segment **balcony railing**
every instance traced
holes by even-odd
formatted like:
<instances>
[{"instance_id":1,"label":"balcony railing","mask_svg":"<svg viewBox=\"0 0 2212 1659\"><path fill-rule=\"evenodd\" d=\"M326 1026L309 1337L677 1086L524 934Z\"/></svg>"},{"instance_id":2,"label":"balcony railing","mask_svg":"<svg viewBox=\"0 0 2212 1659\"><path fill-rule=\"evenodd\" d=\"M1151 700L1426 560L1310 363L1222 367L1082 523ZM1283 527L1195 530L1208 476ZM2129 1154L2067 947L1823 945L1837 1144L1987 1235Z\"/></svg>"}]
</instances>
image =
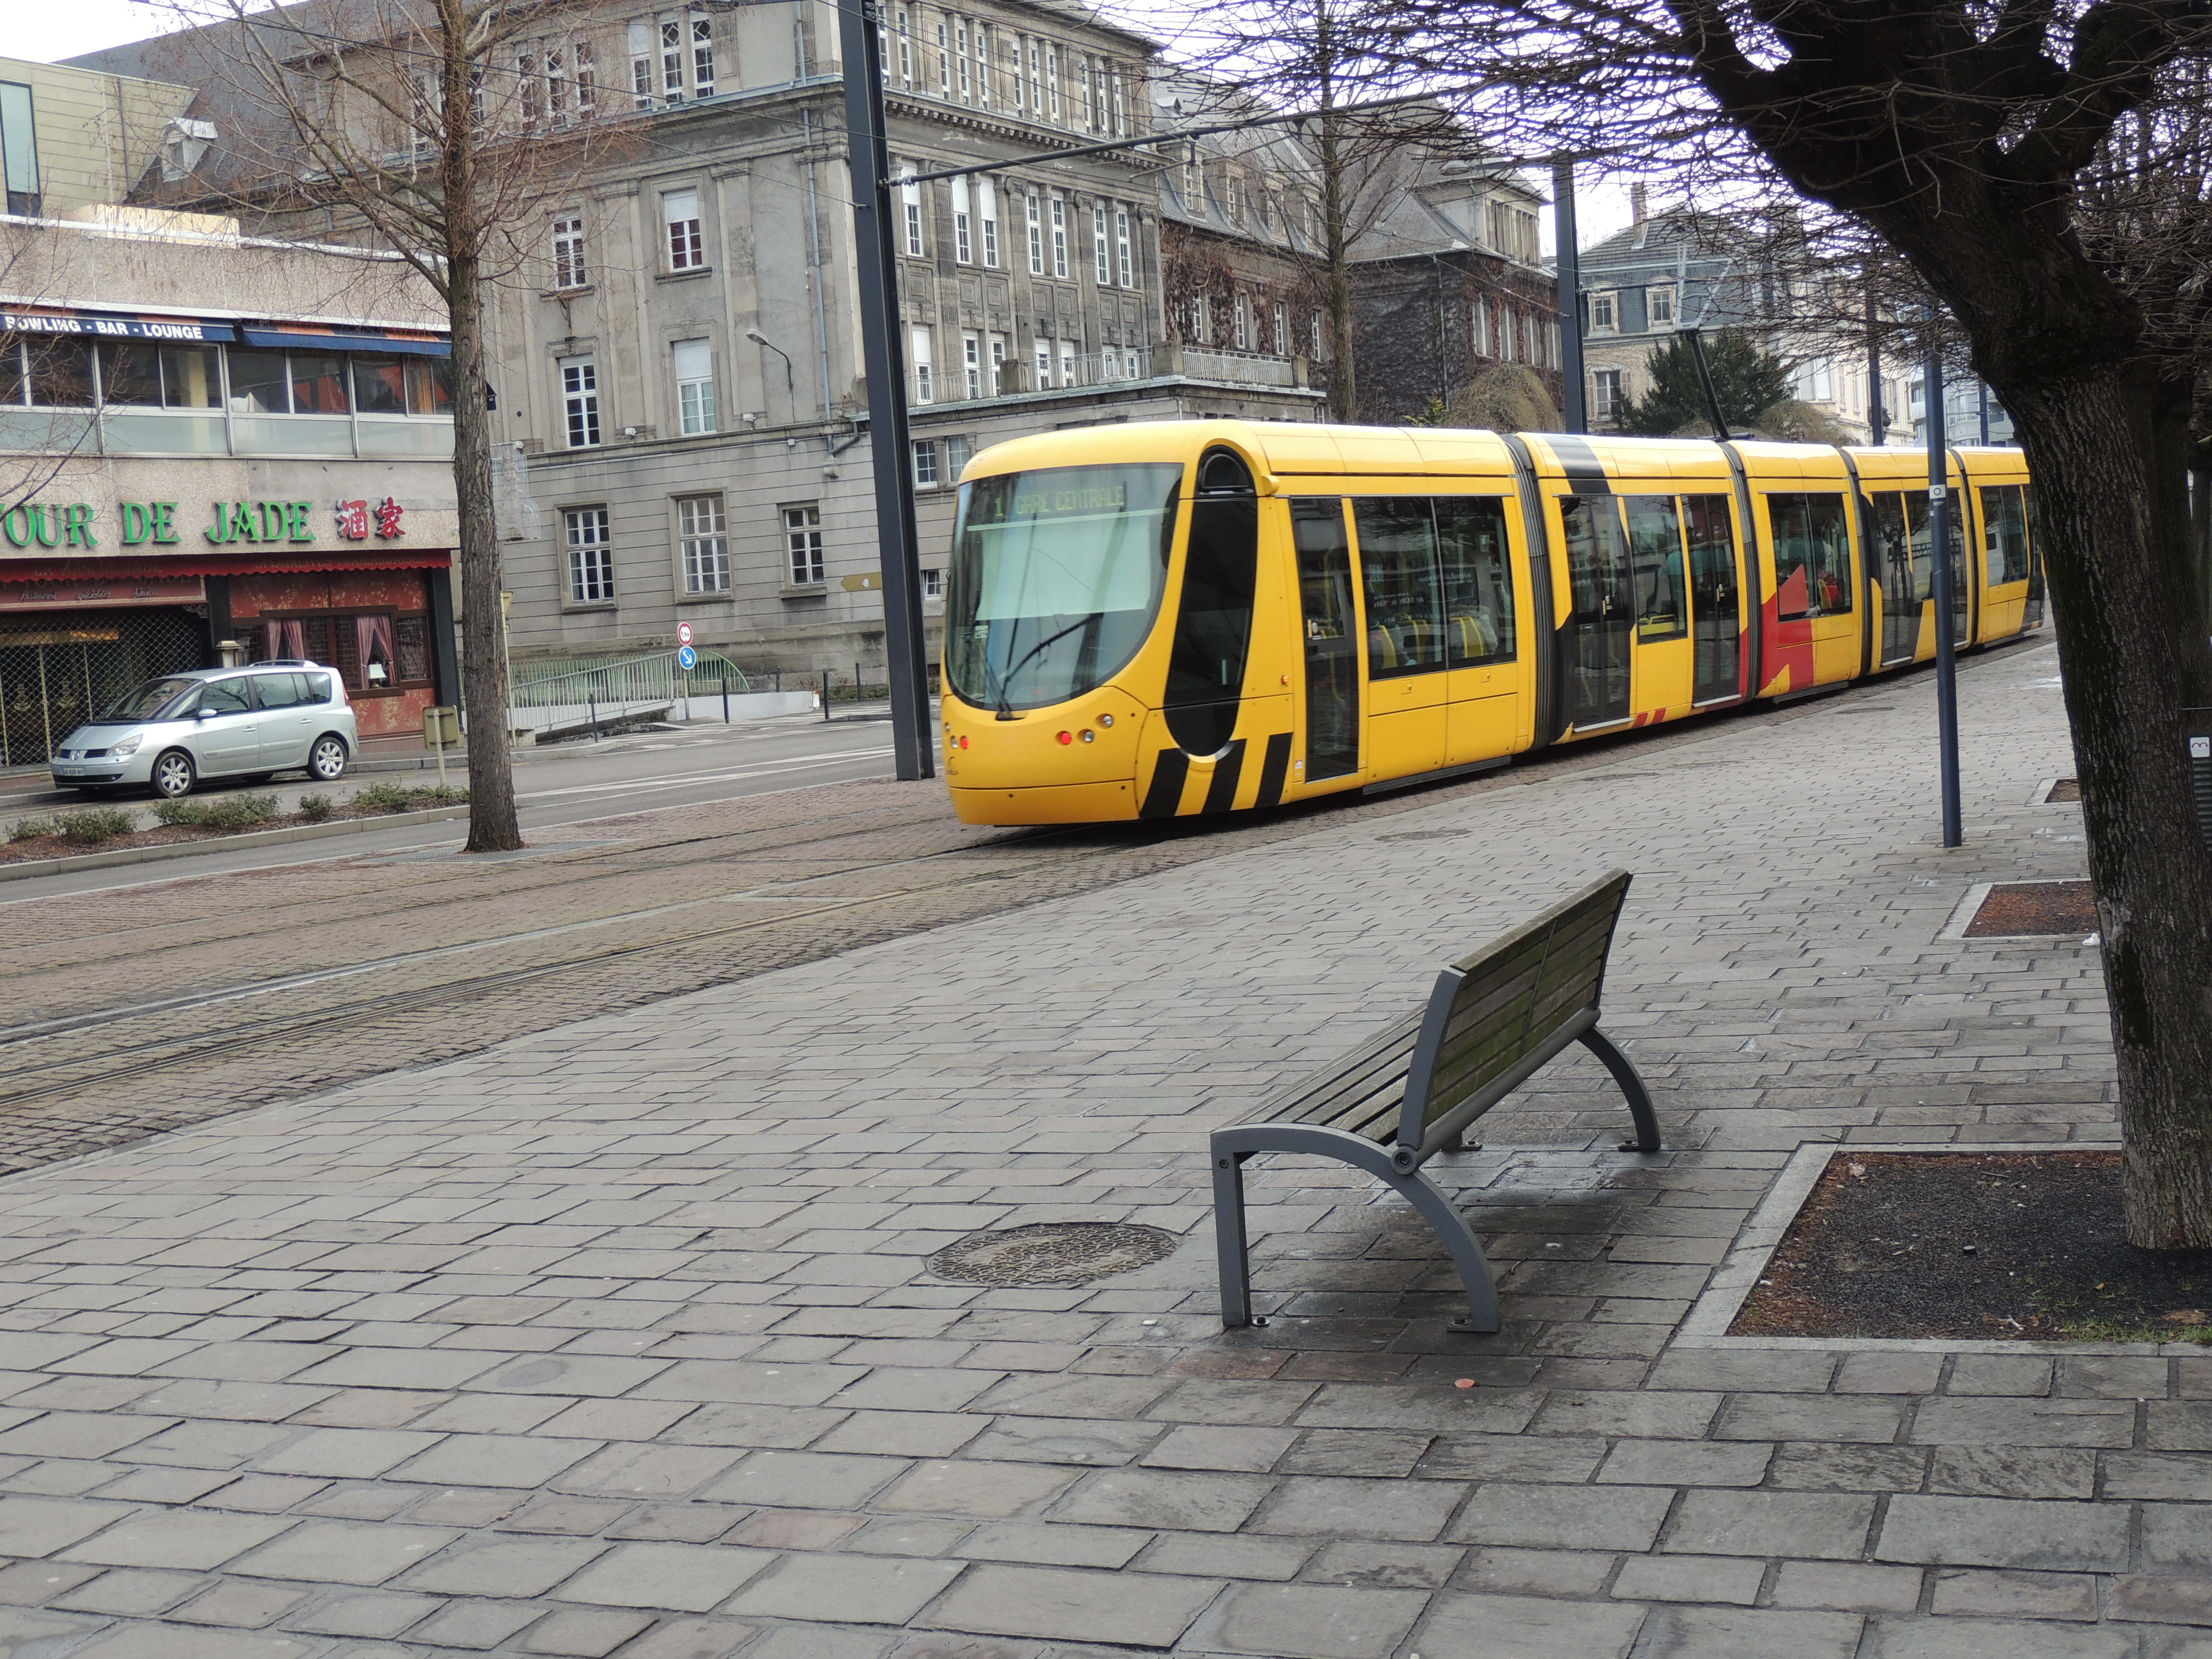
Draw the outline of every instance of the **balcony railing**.
<instances>
[{"instance_id":1,"label":"balcony railing","mask_svg":"<svg viewBox=\"0 0 2212 1659\"><path fill-rule=\"evenodd\" d=\"M1048 373L1039 365L1011 362L978 373L972 392L964 371L933 376L931 398L915 399L917 406L969 403L1037 392L1103 386L1170 376L1237 386L1303 388L1309 385L1307 359L1163 343L1147 348L1110 348L1078 356L1054 358Z\"/></svg>"}]
</instances>

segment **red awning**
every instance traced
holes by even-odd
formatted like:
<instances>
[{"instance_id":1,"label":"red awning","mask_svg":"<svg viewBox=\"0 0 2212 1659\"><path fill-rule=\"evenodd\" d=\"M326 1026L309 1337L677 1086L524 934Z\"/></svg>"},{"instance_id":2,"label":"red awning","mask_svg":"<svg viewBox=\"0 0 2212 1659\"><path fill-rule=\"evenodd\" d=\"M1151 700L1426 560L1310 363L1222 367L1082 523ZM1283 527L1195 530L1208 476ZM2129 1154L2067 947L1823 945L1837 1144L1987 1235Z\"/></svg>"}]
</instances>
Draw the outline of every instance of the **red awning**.
<instances>
[{"instance_id":1,"label":"red awning","mask_svg":"<svg viewBox=\"0 0 2212 1659\"><path fill-rule=\"evenodd\" d=\"M116 580L137 576L199 577L377 569L447 568L452 564L452 550L364 547L358 550L332 550L326 552L292 551L273 547L264 553L205 555L181 552L165 555L52 560L0 558L0 582L46 584Z\"/></svg>"}]
</instances>

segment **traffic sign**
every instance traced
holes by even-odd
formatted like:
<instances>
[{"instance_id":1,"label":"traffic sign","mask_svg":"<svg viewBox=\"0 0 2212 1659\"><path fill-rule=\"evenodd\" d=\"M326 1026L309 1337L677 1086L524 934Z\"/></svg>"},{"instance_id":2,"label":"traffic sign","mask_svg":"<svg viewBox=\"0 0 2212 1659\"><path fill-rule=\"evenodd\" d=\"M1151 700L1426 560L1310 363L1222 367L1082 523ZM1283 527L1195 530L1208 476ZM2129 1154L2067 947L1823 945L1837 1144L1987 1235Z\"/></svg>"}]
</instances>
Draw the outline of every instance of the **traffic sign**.
<instances>
[{"instance_id":1,"label":"traffic sign","mask_svg":"<svg viewBox=\"0 0 2212 1659\"><path fill-rule=\"evenodd\" d=\"M697 665L698 656L695 648L687 644L679 647L677 657L679 666L687 672L694 669Z\"/></svg>"},{"instance_id":2,"label":"traffic sign","mask_svg":"<svg viewBox=\"0 0 2212 1659\"><path fill-rule=\"evenodd\" d=\"M689 647L694 643L694 631L691 624L688 622L683 622L678 624L677 634L679 646Z\"/></svg>"}]
</instances>

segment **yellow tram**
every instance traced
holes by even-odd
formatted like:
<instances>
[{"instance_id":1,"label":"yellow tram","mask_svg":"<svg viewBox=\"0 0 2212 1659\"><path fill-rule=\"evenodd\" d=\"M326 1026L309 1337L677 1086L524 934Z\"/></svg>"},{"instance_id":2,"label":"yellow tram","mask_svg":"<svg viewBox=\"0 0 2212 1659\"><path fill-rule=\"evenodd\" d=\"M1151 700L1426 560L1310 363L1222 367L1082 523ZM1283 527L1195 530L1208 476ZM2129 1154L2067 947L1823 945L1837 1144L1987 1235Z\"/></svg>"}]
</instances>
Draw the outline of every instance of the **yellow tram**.
<instances>
[{"instance_id":1,"label":"yellow tram","mask_svg":"<svg viewBox=\"0 0 2212 1659\"><path fill-rule=\"evenodd\" d=\"M1199 815L1412 782L1493 764L1534 748L1804 693L1932 658L1936 649L1928 468L1920 451L1206 421L1103 427L1012 441L977 455L964 471L945 599L945 766L958 815L968 823L1030 824ZM2018 450L1953 449L1946 492L1958 646L2010 638L2042 624L2041 566L2028 537L2025 463Z\"/></svg>"}]
</instances>

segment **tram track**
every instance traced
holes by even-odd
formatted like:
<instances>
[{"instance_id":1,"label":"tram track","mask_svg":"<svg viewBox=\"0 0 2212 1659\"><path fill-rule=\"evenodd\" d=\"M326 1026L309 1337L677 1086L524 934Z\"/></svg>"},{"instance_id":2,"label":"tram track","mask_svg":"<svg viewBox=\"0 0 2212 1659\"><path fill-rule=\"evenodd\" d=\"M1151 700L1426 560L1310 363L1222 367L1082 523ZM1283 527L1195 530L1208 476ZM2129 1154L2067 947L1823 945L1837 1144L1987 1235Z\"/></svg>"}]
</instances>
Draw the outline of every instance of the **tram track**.
<instances>
[{"instance_id":1,"label":"tram track","mask_svg":"<svg viewBox=\"0 0 2212 1659\"><path fill-rule=\"evenodd\" d=\"M57 981L49 994L76 1005L0 1029L0 1174L373 1076L462 1057L519 1036L939 927L998 915L1205 860L1508 788L1608 772L1626 787L1670 750L1728 739L1728 720L1552 751L1503 771L1376 799L1338 796L1265 817L982 832L955 824L943 802L888 782L833 783L785 794L769 809L757 797L680 810L681 818L635 814L561 826L568 836L618 836L500 865L428 859L398 892L384 885L403 853L289 866L276 891L255 888L268 872L184 878L165 886L163 918L133 922L143 887L50 902L89 910L76 943L48 942L54 960L0 975L0 988ZM250 924L223 940L233 963L264 940L281 956L276 970L153 998L100 994L103 981L137 988L175 965L179 933L244 915ZM470 933L410 951L305 952L337 910L397 927L422 915ZM1750 715L1764 721L1815 718L1848 698ZM713 915L732 904L765 914Z\"/></svg>"}]
</instances>

